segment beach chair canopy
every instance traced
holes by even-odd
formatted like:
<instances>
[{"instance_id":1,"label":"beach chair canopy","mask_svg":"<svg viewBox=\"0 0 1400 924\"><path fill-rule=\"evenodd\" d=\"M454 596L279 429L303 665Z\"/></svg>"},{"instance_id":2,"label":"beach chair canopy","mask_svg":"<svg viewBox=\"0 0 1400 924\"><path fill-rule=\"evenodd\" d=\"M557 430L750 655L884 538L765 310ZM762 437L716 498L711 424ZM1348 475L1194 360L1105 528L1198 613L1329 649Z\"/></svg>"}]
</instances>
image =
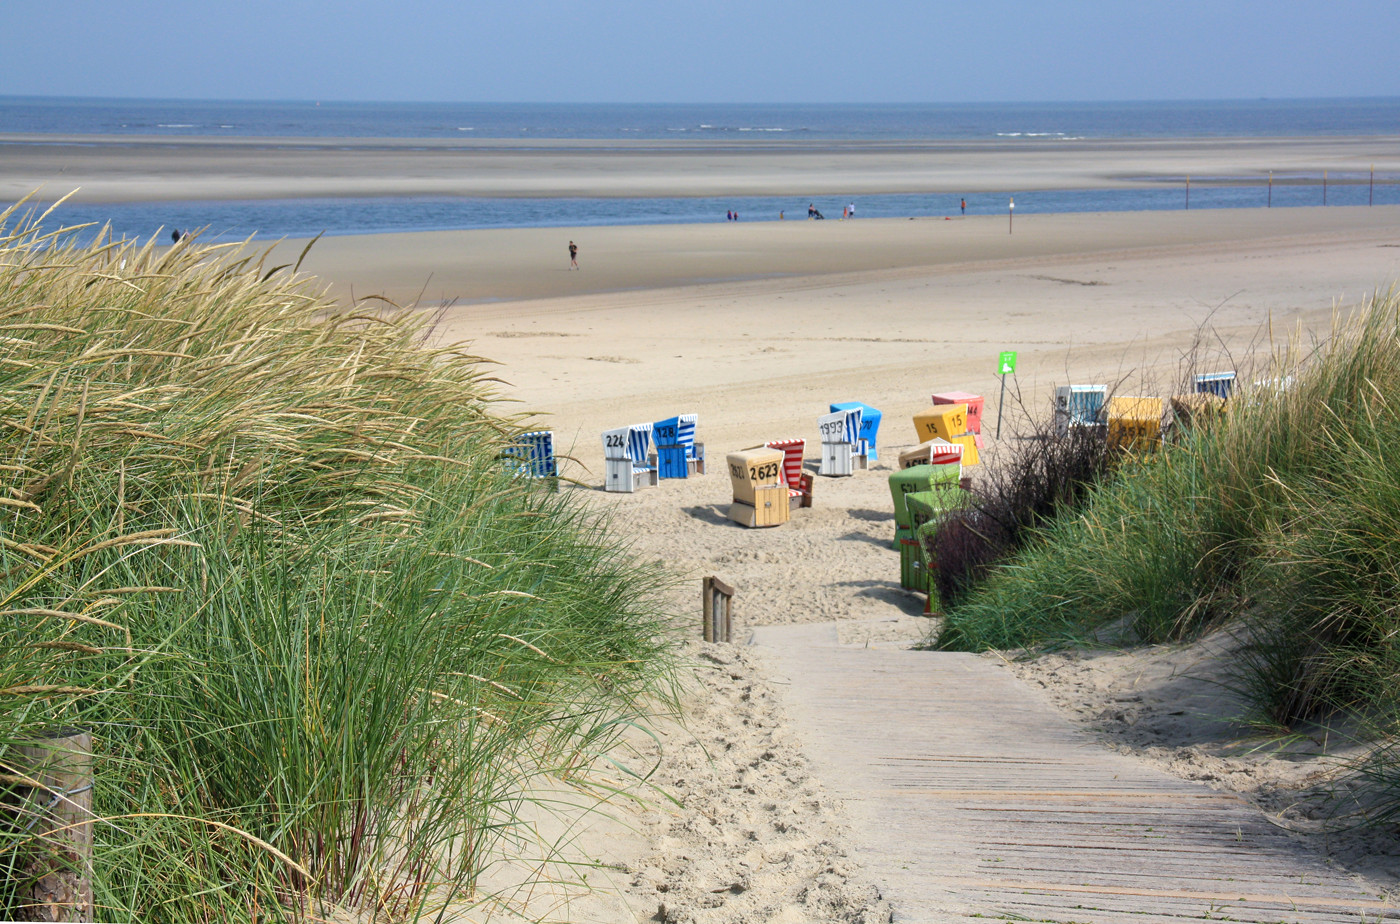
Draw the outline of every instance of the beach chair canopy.
<instances>
[{"instance_id":1,"label":"beach chair canopy","mask_svg":"<svg viewBox=\"0 0 1400 924\"><path fill-rule=\"evenodd\" d=\"M647 423L618 428L604 432L602 436L606 460L629 460L638 465L647 465L653 424Z\"/></svg>"},{"instance_id":2,"label":"beach chair canopy","mask_svg":"<svg viewBox=\"0 0 1400 924\"><path fill-rule=\"evenodd\" d=\"M801 493L797 490L801 481L803 470L803 459L805 451L805 440L797 438L769 441L764 444L768 448L781 450L784 454L781 476L782 482L788 486L792 494Z\"/></svg>"},{"instance_id":3,"label":"beach chair canopy","mask_svg":"<svg viewBox=\"0 0 1400 924\"><path fill-rule=\"evenodd\" d=\"M854 445L859 443L862 418L861 408L853 408L836 411L819 417L818 424L822 442L827 443L848 443Z\"/></svg>"}]
</instances>

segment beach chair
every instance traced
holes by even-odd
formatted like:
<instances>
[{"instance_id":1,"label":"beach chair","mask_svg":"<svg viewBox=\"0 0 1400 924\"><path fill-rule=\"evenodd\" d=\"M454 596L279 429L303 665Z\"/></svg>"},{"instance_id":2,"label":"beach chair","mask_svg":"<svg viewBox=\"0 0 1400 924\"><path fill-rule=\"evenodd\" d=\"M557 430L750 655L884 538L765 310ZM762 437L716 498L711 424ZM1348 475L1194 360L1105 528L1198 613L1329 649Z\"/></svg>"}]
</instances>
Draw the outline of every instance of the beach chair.
<instances>
[{"instance_id":1,"label":"beach chair","mask_svg":"<svg viewBox=\"0 0 1400 924\"><path fill-rule=\"evenodd\" d=\"M1229 400L1236 380L1236 371L1226 371L1196 374L1194 378L1194 392L1213 394L1224 400Z\"/></svg>"},{"instance_id":2,"label":"beach chair","mask_svg":"<svg viewBox=\"0 0 1400 924\"><path fill-rule=\"evenodd\" d=\"M932 525L962 504L965 494L955 487L944 484L937 489L910 493L904 498L910 521L910 536L900 541L901 563L901 585L904 589L913 590L932 595L931 581L935 564L929 556L927 547L922 540L922 533L925 527Z\"/></svg>"},{"instance_id":3,"label":"beach chair","mask_svg":"<svg viewBox=\"0 0 1400 924\"><path fill-rule=\"evenodd\" d=\"M552 479L554 488L558 489L558 467L554 449L552 431L532 431L518 434L514 442L501 453L509 468L518 476Z\"/></svg>"},{"instance_id":4,"label":"beach chair","mask_svg":"<svg viewBox=\"0 0 1400 924\"><path fill-rule=\"evenodd\" d=\"M906 501L908 495L920 492L960 490L961 478L961 466L957 464L939 465L916 465L892 473L889 477L889 484L894 507L896 526L896 533L892 548L900 551L902 540L913 539L912 523ZM948 503L961 500L961 493L946 496Z\"/></svg>"},{"instance_id":5,"label":"beach chair","mask_svg":"<svg viewBox=\"0 0 1400 924\"><path fill-rule=\"evenodd\" d=\"M803 470L803 460L805 449L805 440L798 438L789 439L769 441L763 445L769 448L781 450L784 454L781 477L789 492L790 500L796 501L797 507L811 507L813 478Z\"/></svg>"},{"instance_id":6,"label":"beach chair","mask_svg":"<svg viewBox=\"0 0 1400 924\"><path fill-rule=\"evenodd\" d=\"M780 525L788 521L790 513L790 497L788 487L783 481L784 450L760 446L728 454L727 461L733 492L733 500L728 513L729 519L747 527L764 527Z\"/></svg>"},{"instance_id":7,"label":"beach chair","mask_svg":"<svg viewBox=\"0 0 1400 924\"><path fill-rule=\"evenodd\" d=\"M1163 400L1159 397L1113 396L1104 408L1107 419L1107 436L1109 445L1136 451L1151 451L1160 443Z\"/></svg>"},{"instance_id":8,"label":"beach chair","mask_svg":"<svg viewBox=\"0 0 1400 924\"><path fill-rule=\"evenodd\" d=\"M859 407L830 413L819 418L818 423L822 447L822 453L819 474L826 476L850 476L856 468L865 469L867 465L867 457L860 451L862 412Z\"/></svg>"},{"instance_id":9,"label":"beach chair","mask_svg":"<svg viewBox=\"0 0 1400 924\"><path fill-rule=\"evenodd\" d=\"M652 439L656 447L658 478L686 478L690 474L704 474L704 444L695 442L695 437L698 414L684 414L656 422L652 426Z\"/></svg>"},{"instance_id":10,"label":"beach chair","mask_svg":"<svg viewBox=\"0 0 1400 924\"><path fill-rule=\"evenodd\" d=\"M639 488L658 484L657 470L648 464L648 453L652 424L648 423L613 429L602 433L605 455L605 491L613 492L632 493Z\"/></svg>"},{"instance_id":11,"label":"beach chair","mask_svg":"<svg viewBox=\"0 0 1400 924\"><path fill-rule=\"evenodd\" d=\"M1054 421L1056 436L1066 436L1072 426L1100 426L1103 422L1102 413L1107 397L1107 385L1070 385L1056 387Z\"/></svg>"},{"instance_id":12,"label":"beach chair","mask_svg":"<svg viewBox=\"0 0 1400 924\"><path fill-rule=\"evenodd\" d=\"M911 522L912 546L901 543L901 584L907 589L912 589L926 594L925 615L934 613L938 596L936 582L938 567L937 542L938 533L951 519L965 516L971 496L967 486L963 484L958 491L950 488L908 494L906 500ZM904 560L912 552L913 561Z\"/></svg>"},{"instance_id":13,"label":"beach chair","mask_svg":"<svg viewBox=\"0 0 1400 924\"><path fill-rule=\"evenodd\" d=\"M860 402L831 403L829 409L832 413L841 411L856 410L861 410L860 438L863 444L857 450L864 453L868 461L878 460L877 445L877 437L882 417L881 411Z\"/></svg>"},{"instance_id":14,"label":"beach chair","mask_svg":"<svg viewBox=\"0 0 1400 924\"><path fill-rule=\"evenodd\" d=\"M951 391L933 394L931 399L934 405L952 405L961 404L966 405L966 418L967 432L981 435L981 423L985 400L983 396L961 391Z\"/></svg>"},{"instance_id":15,"label":"beach chair","mask_svg":"<svg viewBox=\"0 0 1400 924\"><path fill-rule=\"evenodd\" d=\"M899 454L899 468L903 469L922 464L940 465L945 464L956 464L961 465L964 449L963 445L938 438L934 438Z\"/></svg>"},{"instance_id":16,"label":"beach chair","mask_svg":"<svg viewBox=\"0 0 1400 924\"><path fill-rule=\"evenodd\" d=\"M1206 392L1172 396L1169 401L1172 414L1172 433L1178 434L1192 427L1207 426L1223 415L1227 403L1217 395Z\"/></svg>"},{"instance_id":17,"label":"beach chair","mask_svg":"<svg viewBox=\"0 0 1400 924\"><path fill-rule=\"evenodd\" d=\"M964 403L954 404L935 404L914 415L914 424L919 440L927 442L935 438L963 446L962 464L969 466L979 464L980 436L968 429L968 405Z\"/></svg>"}]
</instances>

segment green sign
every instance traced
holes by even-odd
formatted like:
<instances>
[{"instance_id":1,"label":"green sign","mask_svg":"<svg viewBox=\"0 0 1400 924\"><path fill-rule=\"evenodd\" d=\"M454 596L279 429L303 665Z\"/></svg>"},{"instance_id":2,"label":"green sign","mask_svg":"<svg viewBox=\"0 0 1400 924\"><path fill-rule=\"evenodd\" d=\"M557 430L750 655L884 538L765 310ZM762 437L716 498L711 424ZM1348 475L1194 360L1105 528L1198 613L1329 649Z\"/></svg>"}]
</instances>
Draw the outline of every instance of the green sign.
<instances>
[{"instance_id":1,"label":"green sign","mask_svg":"<svg viewBox=\"0 0 1400 924\"><path fill-rule=\"evenodd\" d=\"M999 353L998 368L998 374L1003 375L1010 374L1014 374L1015 370L1017 355L1016 351L1004 351Z\"/></svg>"}]
</instances>

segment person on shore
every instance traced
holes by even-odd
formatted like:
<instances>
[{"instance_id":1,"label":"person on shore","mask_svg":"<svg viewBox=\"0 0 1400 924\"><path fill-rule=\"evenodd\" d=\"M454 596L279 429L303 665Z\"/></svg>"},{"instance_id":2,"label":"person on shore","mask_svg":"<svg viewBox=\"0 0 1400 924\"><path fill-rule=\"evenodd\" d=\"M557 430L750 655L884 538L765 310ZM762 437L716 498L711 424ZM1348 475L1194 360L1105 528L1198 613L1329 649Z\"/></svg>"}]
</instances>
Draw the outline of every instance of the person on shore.
<instances>
[{"instance_id":1,"label":"person on shore","mask_svg":"<svg viewBox=\"0 0 1400 924\"><path fill-rule=\"evenodd\" d=\"M848 205L847 214L849 218L853 219L855 215L855 207L853 202Z\"/></svg>"},{"instance_id":2,"label":"person on shore","mask_svg":"<svg viewBox=\"0 0 1400 924\"><path fill-rule=\"evenodd\" d=\"M577 259L578 247L576 243L571 240L569 243L568 247L570 258L570 270L580 269Z\"/></svg>"},{"instance_id":3,"label":"person on shore","mask_svg":"<svg viewBox=\"0 0 1400 924\"><path fill-rule=\"evenodd\" d=\"M816 212L815 207L813 203L809 203L808 212L808 219L810 220L814 218Z\"/></svg>"},{"instance_id":4,"label":"person on shore","mask_svg":"<svg viewBox=\"0 0 1400 924\"><path fill-rule=\"evenodd\" d=\"M960 206L961 214L965 217L966 209L966 203L965 198L960 198Z\"/></svg>"}]
</instances>

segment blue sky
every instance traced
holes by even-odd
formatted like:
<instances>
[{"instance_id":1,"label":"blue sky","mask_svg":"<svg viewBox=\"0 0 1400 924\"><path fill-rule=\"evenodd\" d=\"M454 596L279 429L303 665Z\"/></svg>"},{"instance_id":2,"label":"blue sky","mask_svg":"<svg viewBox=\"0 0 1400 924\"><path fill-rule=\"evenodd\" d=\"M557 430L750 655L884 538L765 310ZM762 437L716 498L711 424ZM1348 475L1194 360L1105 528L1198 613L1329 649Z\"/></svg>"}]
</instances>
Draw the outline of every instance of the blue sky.
<instances>
[{"instance_id":1,"label":"blue sky","mask_svg":"<svg viewBox=\"0 0 1400 924\"><path fill-rule=\"evenodd\" d=\"M1393 64L1400 38L1400 4L1393 0L1339 0L1326 4L1288 0L1062 0L1055 2L904 0L867 1L663 0L503 0L491 4L458 0L220 0L52 0L2 0L0 9L0 95L72 95L255 99L554 102L952 102L1400 96L1400 69Z\"/></svg>"}]
</instances>

